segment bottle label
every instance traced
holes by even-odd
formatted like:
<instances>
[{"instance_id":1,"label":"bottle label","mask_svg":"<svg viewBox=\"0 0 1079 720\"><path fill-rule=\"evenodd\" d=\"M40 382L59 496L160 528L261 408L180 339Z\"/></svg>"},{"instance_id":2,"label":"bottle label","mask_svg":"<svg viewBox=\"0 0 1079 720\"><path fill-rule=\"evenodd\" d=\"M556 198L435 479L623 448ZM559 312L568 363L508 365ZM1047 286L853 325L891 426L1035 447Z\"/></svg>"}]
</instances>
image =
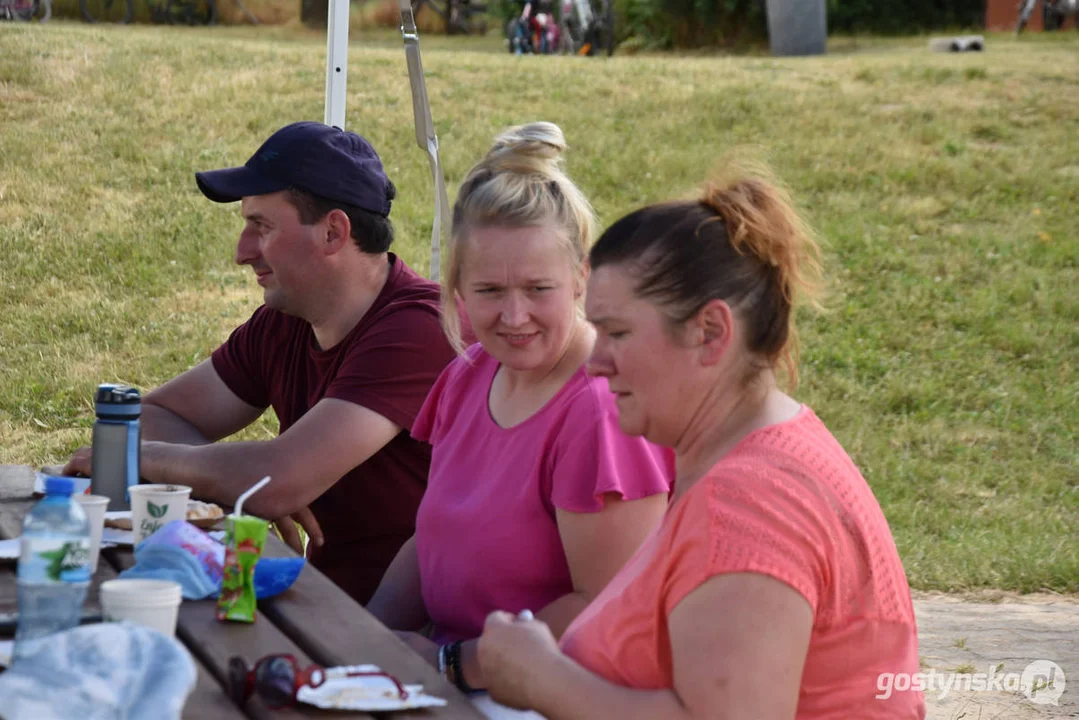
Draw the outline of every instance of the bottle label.
<instances>
[{"instance_id":1,"label":"bottle label","mask_svg":"<svg viewBox=\"0 0 1079 720\"><path fill-rule=\"evenodd\" d=\"M139 484L140 470L140 422L137 417L127 423L126 481L125 502L130 504L131 500L130 493L130 487Z\"/></svg>"},{"instance_id":2,"label":"bottle label","mask_svg":"<svg viewBox=\"0 0 1079 720\"><path fill-rule=\"evenodd\" d=\"M89 564L89 554L90 544L88 538L71 538L67 539L23 536L21 542L17 576L20 581L42 584L68 582L89 582L91 575Z\"/></svg>"}]
</instances>

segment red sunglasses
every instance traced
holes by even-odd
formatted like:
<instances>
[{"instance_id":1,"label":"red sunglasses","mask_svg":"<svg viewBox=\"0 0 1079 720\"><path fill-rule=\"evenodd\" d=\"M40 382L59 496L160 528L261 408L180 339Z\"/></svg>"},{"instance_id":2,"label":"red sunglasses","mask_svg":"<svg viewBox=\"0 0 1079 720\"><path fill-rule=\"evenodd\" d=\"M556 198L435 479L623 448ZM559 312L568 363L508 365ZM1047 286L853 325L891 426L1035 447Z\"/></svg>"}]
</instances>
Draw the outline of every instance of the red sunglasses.
<instances>
[{"instance_id":1,"label":"red sunglasses","mask_svg":"<svg viewBox=\"0 0 1079 720\"><path fill-rule=\"evenodd\" d=\"M353 671L329 670L314 663L301 670L294 656L287 654L268 655L259 660L250 669L243 657L235 656L230 659L228 665L228 690L230 698L241 708L254 693L260 696L270 709L279 709L295 703L298 691L305 686L318 689L327 679L342 677L385 677L395 684L400 700L408 699L409 693L396 678L382 671Z\"/></svg>"}]
</instances>

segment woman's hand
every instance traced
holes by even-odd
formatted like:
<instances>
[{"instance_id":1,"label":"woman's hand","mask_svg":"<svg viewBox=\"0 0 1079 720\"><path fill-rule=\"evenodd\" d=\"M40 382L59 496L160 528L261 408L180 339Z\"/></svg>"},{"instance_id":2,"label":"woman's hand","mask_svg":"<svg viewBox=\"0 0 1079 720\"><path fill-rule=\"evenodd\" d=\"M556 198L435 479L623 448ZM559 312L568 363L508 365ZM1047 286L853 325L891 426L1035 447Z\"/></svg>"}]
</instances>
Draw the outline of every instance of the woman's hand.
<instances>
[{"instance_id":1,"label":"woman's hand","mask_svg":"<svg viewBox=\"0 0 1079 720\"><path fill-rule=\"evenodd\" d=\"M438 661L439 645L416 632L398 631L394 634L433 667L438 668Z\"/></svg>"},{"instance_id":2,"label":"woman's hand","mask_svg":"<svg viewBox=\"0 0 1079 720\"><path fill-rule=\"evenodd\" d=\"M529 696L529 678L534 675L537 667L551 657L561 654L557 643L548 626L541 621L525 619L503 612L494 612L488 616L478 644L478 660L489 692L494 700L510 707L526 709L534 706Z\"/></svg>"}]
</instances>

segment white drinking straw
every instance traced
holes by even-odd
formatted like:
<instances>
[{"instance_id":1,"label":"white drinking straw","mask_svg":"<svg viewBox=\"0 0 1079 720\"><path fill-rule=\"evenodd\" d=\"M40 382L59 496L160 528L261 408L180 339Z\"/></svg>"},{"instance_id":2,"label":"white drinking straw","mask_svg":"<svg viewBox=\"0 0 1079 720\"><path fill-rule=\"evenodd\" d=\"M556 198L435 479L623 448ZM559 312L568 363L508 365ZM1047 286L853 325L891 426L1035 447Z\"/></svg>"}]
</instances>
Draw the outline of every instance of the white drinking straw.
<instances>
[{"instance_id":1,"label":"white drinking straw","mask_svg":"<svg viewBox=\"0 0 1079 720\"><path fill-rule=\"evenodd\" d=\"M267 475L239 496L234 508L234 514L238 516L242 514L242 506L245 500L270 482L271 476Z\"/></svg>"}]
</instances>

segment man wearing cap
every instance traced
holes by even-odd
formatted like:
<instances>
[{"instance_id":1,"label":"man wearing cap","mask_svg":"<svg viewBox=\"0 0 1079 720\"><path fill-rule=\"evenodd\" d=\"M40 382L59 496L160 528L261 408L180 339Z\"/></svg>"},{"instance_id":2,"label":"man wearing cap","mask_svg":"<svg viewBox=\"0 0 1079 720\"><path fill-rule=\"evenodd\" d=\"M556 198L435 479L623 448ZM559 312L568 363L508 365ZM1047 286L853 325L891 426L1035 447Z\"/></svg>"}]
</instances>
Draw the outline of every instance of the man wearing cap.
<instances>
[{"instance_id":1,"label":"man wearing cap","mask_svg":"<svg viewBox=\"0 0 1079 720\"><path fill-rule=\"evenodd\" d=\"M438 285L419 276L389 250L394 234L388 216L395 191L373 147L359 135L313 122L300 122L275 132L243 167L196 173L198 188L213 202L239 202L245 224L236 246L235 262L251 267L264 294L264 304L205 361L149 393L144 399L141 474L146 480L192 486L194 496L231 505L241 493L266 474L273 480L245 503L245 511L279 520L278 527L294 547L300 545L290 515L309 530L308 559L362 604L367 601L401 545L412 535L417 508L426 484L431 448L408 433L429 389L454 354L440 327ZM271 406L281 423L278 437L268 441L216 442L255 422ZM83 449L72 460L67 469L90 472L90 451Z\"/></svg>"}]
</instances>

